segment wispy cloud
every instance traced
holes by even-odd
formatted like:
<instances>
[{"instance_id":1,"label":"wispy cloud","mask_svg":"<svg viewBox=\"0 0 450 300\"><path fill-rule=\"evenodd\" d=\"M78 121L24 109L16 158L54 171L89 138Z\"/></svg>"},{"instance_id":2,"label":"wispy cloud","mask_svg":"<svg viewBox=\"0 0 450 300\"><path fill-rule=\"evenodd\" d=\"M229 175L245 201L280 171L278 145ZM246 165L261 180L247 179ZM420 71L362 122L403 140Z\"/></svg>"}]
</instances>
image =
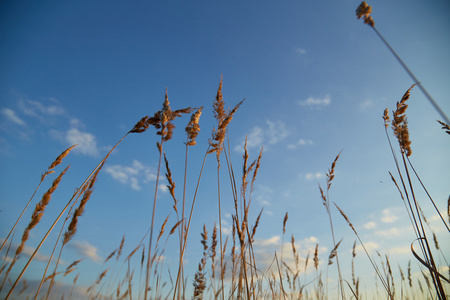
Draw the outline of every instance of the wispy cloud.
<instances>
[{"instance_id":1,"label":"wispy cloud","mask_svg":"<svg viewBox=\"0 0 450 300\"><path fill-rule=\"evenodd\" d=\"M323 175L325 174L318 172L314 173L307 173L305 176L305 178L306 180L319 179L325 176Z\"/></svg>"},{"instance_id":2,"label":"wispy cloud","mask_svg":"<svg viewBox=\"0 0 450 300\"><path fill-rule=\"evenodd\" d=\"M307 51L303 48L296 48L295 51L297 54L303 55L307 53Z\"/></svg>"},{"instance_id":3,"label":"wispy cloud","mask_svg":"<svg viewBox=\"0 0 450 300\"><path fill-rule=\"evenodd\" d=\"M101 152L110 148L109 146L104 146L100 147L97 140L96 136L93 134L83 130L79 128L85 127L83 123L79 120L72 117L69 121L71 128L65 131L55 130L50 130L50 136L58 140L62 143L68 146L78 144L74 151L82 154L95 157L100 155Z\"/></svg>"},{"instance_id":4,"label":"wispy cloud","mask_svg":"<svg viewBox=\"0 0 450 300\"><path fill-rule=\"evenodd\" d=\"M24 255L29 257L34 253L35 249L35 248L28 246L24 246L23 251L22 249L21 255ZM38 252L35 256L34 259L38 261L48 261L50 257L48 255L44 255ZM18 245L19 244L12 244L10 250L10 255L14 255L15 251L16 252ZM11 262L13 258L12 257L8 257L5 259L9 262ZM2 238L0 239L0 243L2 243L6 240Z\"/></svg>"},{"instance_id":5,"label":"wispy cloud","mask_svg":"<svg viewBox=\"0 0 450 300\"><path fill-rule=\"evenodd\" d=\"M76 240L70 243L69 242L69 247L77 251L81 256L86 257L97 263L101 261L102 259L103 258L98 255L98 248L90 244L86 241L76 241Z\"/></svg>"},{"instance_id":6,"label":"wispy cloud","mask_svg":"<svg viewBox=\"0 0 450 300\"><path fill-rule=\"evenodd\" d=\"M76 128L72 128L67 131L65 138L67 142L71 145L78 144L77 151L79 151L83 154L93 156L98 156L100 151L98 147L96 138L93 134L86 132L81 131Z\"/></svg>"},{"instance_id":7,"label":"wispy cloud","mask_svg":"<svg viewBox=\"0 0 450 300\"><path fill-rule=\"evenodd\" d=\"M266 136L270 145L276 144L281 141L285 139L288 135L288 131L285 124L281 121L276 121L274 122L267 120L266 123L269 127L266 133Z\"/></svg>"},{"instance_id":8,"label":"wispy cloud","mask_svg":"<svg viewBox=\"0 0 450 300\"><path fill-rule=\"evenodd\" d=\"M157 176L155 171L148 167L144 165L138 160L134 160L130 166L118 165L113 165L106 167L105 171L114 179L125 185L129 185L132 189L137 190L141 190L141 184L156 180ZM167 191L167 187L163 184L159 186L161 191Z\"/></svg>"},{"instance_id":9,"label":"wispy cloud","mask_svg":"<svg viewBox=\"0 0 450 300\"><path fill-rule=\"evenodd\" d=\"M45 104L39 101L25 99L21 97L19 100L19 107L22 113L26 115L34 117L38 119L43 123L47 122L47 118L50 116L60 116L65 114L65 110L59 104L57 100L53 98L47 98L45 102L50 102L49 104Z\"/></svg>"},{"instance_id":10,"label":"wispy cloud","mask_svg":"<svg viewBox=\"0 0 450 300\"><path fill-rule=\"evenodd\" d=\"M272 197L274 193L273 189L269 187L266 185L262 185L258 184L257 187L256 187L253 195L256 200L263 206L271 206L271 203Z\"/></svg>"},{"instance_id":11,"label":"wispy cloud","mask_svg":"<svg viewBox=\"0 0 450 300\"><path fill-rule=\"evenodd\" d=\"M296 143L292 144L288 144L287 147L289 149L296 149L300 147L313 145L314 144L312 140L299 139Z\"/></svg>"},{"instance_id":12,"label":"wispy cloud","mask_svg":"<svg viewBox=\"0 0 450 300\"><path fill-rule=\"evenodd\" d=\"M232 232L232 226L227 220L223 219L222 220L222 234L226 235L230 235ZM231 220L230 220L230 222L234 222ZM231 218L231 216L229 217Z\"/></svg>"},{"instance_id":13,"label":"wispy cloud","mask_svg":"<svg viewBox=\"0 0 450 300\"><path fill-rule=\"evenodd\" d=\"M381 221L385 223L391 223L395 222L398 218L393 212L392 209L388 208L382 211L382 216Z\"/></svg>"},{"instance_id":14,"label":"wispy cloud","mask_svg":"<svg viewBox=\"0 0 450 300\"><path fill-rule=\"evenodd\" d=\"M6 120L18 125L25 126L26 124L27 123L20 118L19 118L14 110L6 108L2 108L0 112L6 119Z\"/></svg>"},{"instance_id":15,"label":"wispy cloud","mask_svg":"<svg viewBox=\"0 0 450 300\"><path fill-rule=\"evenodd\" d=\"M255 246L263 246L265 247L271 245L277 245L279 244L281 239L280 236L276 235L278 236L273 236L267 239L255 239L254 243L252 244Z\"/></svg>"},{"instance_id":16,"label":"wispy cloud","mask_svg":"<svg viewBox=\"0 0 450 300\"><path fill-rule=\"evenodd\" d=\"M376 227L376 223L373 221L371 221L365 224L364 225L363 227L366 229L372 229Z\"/></svg>"},{"instance_id":17,"label":"wispy cloud","mask_svg":"<svg viewBox=\"0 0 450 300\"><path fill-rule=\"evenodd\" d=\"M304 106L312 108L319 108L330 105L331 103L331 99L328 94L323 98L318 98L310 97L305 100L301 100L297 102L300 106Z\"/></svg>"},{"instance_id":18,"label":"wispy cloud","mask_svg":"<svg viewBox=\"0 0 450 300\"><path fill-rule=\"evenodd\" d=\"M370 253L378 249L379 249L379 244L375 242L369 241L364 243L364 246L368 253ZM365 253L364 249L361 245L357 245L355 249L356 253Z\"/></svg>"},{"instance_id":19,"label":"wispy cloud","mask_svg":"<svg viewBox=\"0 0 450 300\"><path fill-rule=\"evenodd\" d=\"M385 252L389 254L411 254L411 249L409 245L401 247L396 247L386 250Z\"/></svg>"},{"instance_id":20,"label":"wispy cloud","mask_svg":"<svg viewBox=\"0 0 450 300\"><path fill-rule=\"evenodd\" d=\"M267 120L264 127L257 126L253 127L247 135L247 149L249 150L253 148L261 148L263 145L265 150L268 150L268 145L273 145L277 144L285 139L289 134L289 132L284 122L280 121L273 121ZM245 136L241 143L234 148L237 152L243 152L244 148L245 140Z\"/></svg>"},{"instance_id":21,"label":"wispy cloud","mask_svg":"<svg viewBox=\"0 0 450 300\"><path fill-rule=\"evenodd\" d=\"M409 235L413 231L412 227L400 227L402 228L396 227L390 227L392 228L387 228L389 229L375 231L375 234L379 236L388 237L401 237L407 235Z\"/></svg>"},{"instance_id":22,"label":"wispy cloud","mask_svg":"<svg viewBox=\"0 0 450 300\"><path fill-rule=\"evenodd\" d=\"M359 104L359 108L362 110L367 110L373 107L374 107L374 101L370 100L366 100L364 101Z\"/></svg>"}]
</instances>

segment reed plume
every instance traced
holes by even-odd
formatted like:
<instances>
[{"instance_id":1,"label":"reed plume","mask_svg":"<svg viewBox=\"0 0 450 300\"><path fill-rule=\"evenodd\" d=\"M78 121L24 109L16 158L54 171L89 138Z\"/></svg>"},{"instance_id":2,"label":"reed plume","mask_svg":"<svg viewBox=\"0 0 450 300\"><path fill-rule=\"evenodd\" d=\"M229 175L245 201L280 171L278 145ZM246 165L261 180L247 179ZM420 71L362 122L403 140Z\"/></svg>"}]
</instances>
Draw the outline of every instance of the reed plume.
<instances>
[{"instance_id":1,"label":"reed plume","mask_svg":"<svg viewBox=\"0 0 450 300\"><path fill-rule=\"evenodd\" d=\"M200 131L199 120L202 113L203 106L199 108L191 115L191 117L190 121L185 129L185 130L188 135L188 140L187 145L190 146L196 145L196 141L195 140L198 135L199 131Z\"/></svg>"}]
</instances>

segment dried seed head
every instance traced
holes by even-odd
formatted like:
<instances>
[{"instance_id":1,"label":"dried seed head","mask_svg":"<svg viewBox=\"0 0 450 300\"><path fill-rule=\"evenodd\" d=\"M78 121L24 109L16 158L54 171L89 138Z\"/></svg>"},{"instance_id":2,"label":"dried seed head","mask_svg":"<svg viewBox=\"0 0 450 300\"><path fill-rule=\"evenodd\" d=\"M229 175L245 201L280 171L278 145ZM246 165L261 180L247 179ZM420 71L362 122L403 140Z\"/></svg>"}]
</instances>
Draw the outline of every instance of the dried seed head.
<instances>
[{"instance_id":1,"label":"dried seed head","mask_svg":"<svg viewBox=\"0 0 450 300\"><path fill-rule=\"evenodd\" d=\"M396 104L397 107L393 114L392 126L394 134L397 138L400 146L401 152L407 154L405 155L410 156L412 152L410 145L411 145L411 141L409 139L409 133L407 123L407 119L405 113L408 106L405 102L409 99L411 90L415 85L414 83L406 92L403 96L400 102Z\"/></svg>"},{"instance_id":2,"label":"dried seed head","mask_svg":"<svg viewBox=\"0 0 450 300\"><path fill-rule=\"evenodd\" d=\"M333 263L333 259L337 254L337 250L339 246L342 241L342 238L335 246L331 252L329 256L329 260L328 265L331 265Z\"/></svg>"},{"instance_id":3,"label":"dried seed head","mask_svg":"<svg viewBox=\"0 0 450 300\"><path fill-rule=\"evenodd\" d=\"M219 162L220 160L220 155L223 149L223 142L225 138L227 126L228 126L232 119L234 114L243 102L245 99L239 103L229 112L225 113L224 108L224 103L221 90L222 86L222 77L221 80L217 94L216 99L213 105L214 111L214 115L217 121L218 125L217 129L213 129L212 133L212 137L209 141L211 148L207 153L208 154L215 152L218 160ZM220 168L220 162L219 163Z\"/></svg>"},{"instance_id":4,"label":"dried seed head","mask_svg":"<svg viewBox=\"0 0 450 300\"><path fill-rule=\"evenodd\" d=\"M287 211L283 221L283 234L285 234L286 223L288 219L288 213Z\"/></svg>"},{"instance_id":5,"label":"dried seed head","mask_svg":"<svg viewBox=\"0 0 450 300\"><path fill-rule=\"evenodd\" d=\"M390 119L389 116L389 111L387 107L384 111L384 112L383 116L382 116L385 123L385 128L388 128L389 127L389 123L388 125Z\"/></svg>"},{"instance_id":6,"label":"dried seed head","mask_svg":"<svg viewBox=\"0 0 450 300\"><path fill-rule=\"evenodd\" d=\"M316 244L314 255L314 266L316 270L317 271L319 263L318 252L318 244Z\"/></svg>"},{"instance_id":7,"label":"dried seed head","mask_svg":"<svg viewBox=\"0 0 450 300\"><path fill-rule=\"evenodd\" d=\"M41 175L41 181L43 181L46 176L54 172L53 169L57 166L62 163L62 159L65 158L74 147L78 146L78 144L76 144L68 148L59 155L55 160L48 168L48 169L45 173Z\"/></svg>"},{"instance_id":8,"label":"dried seed head","mask_svg":"<svg viewBox=\"0 0 450 300\"><path fill-rule=\"evenodd\" d=\"M185 130L187 132L188 136L188 141L187 145L189 146L196 145L196 143L195 139L200 131L199 120L202 113L203 106L199 108L192 114L190 121Z\"/></svg>"},{"instance_id":9,"label":"dried seed head","mask_svg":"<svg viewBox=\"0 0 450 300\"><path fill-rule=\"evenodd\" d=\"M447 124L441 121L437 120L438 123L442 125L442 129L446 130L446 133L449 134L450 134L450 126Z\"/></svg>"},{"instance_id":10,"label":"dried seed head","mask_svg":"<svg viewBox=\"0 0 450 300\"><path fill-rule=\"evenodd\" d=\"M132 133L141 133L147 130L150 124L148 123L149 117L147 116L145 116L138 122L136 124L133 128L133 129L128 132Z\"/></svg>"},{"instance_id":11,"label":"dried seed head","mask_svg":"<svg viewBox=\"0 0 450 300\"><path fill-rule=\"evenodd\" d=\"M371 16L370 15L372 11L372 9L364 0L358 7L356 11L356 15L359 20L362 17L364 19L364 23L369 25L372 27L374 27L374 22Z\"/></svg>"},{"instance_id":12,"label":"dried seed head","mask_svg":"<svg viewBox=\"0 0 450 300\"><path fill-rule=\"evenodd\" d=\"M157 134L162 136L162 141L167 141L171 139L175 125L172 124L172 122L175 118L179 117L183 114L192 112L192 110L190 107L178 110L172 111L170 105L168 98L167 90L166 88L165 99L163 104L163 108L154 114L154 117L147 119L147 123L154 126L157 130L158 128Z\"/></svg>"}]
</instances>

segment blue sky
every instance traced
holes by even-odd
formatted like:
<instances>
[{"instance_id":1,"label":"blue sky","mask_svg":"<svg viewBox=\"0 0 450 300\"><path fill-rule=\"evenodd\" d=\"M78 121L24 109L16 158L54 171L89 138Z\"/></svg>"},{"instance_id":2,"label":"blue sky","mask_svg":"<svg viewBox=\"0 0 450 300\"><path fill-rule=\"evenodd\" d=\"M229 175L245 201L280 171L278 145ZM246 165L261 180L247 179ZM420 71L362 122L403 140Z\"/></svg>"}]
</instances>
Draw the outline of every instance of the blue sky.
<instances>
[{"instance_id":1,"label":"blue sky","mask_svg":"<svg viewBox=\"0 0 450 300\"><path fill-rule=\"evenodd\" d=\"M63 162L72 165L46 211L43 220L33 231L27 246L34 247L73 192L107 152L142 116L154 114L162 105L166 88L173 109L204 106L197 146L190 148L187 199L191 201L203 157L214 125L212 105L222 73L224 101L229 108L246 98L229 126L229 140L236 177L240 178L243 143L247 135L250 159L255 159L264 145L262 164L255 186L251 220L264 208L255 243L260 246L261 257L281 251L282 224L285 213L289 212L285 243L294 235L304 257L319 242L324 265L333 246L327 214L322 204L317 184L325 185L325 175L336 155L341 151L330 196L349 216L366 245L388 255L404 268L413 257L408 249L414 237L402 203L388 173L396 171L381 117L385 108L392 109L413 82L371 28L356 19L355 10L360 1L139 1L127 3L121 1L25 2L1 1L0 10L0 161L2 171L0 179L0 237L5 238L39 181L40 176L61 151L74 144L79 144ZM155 130L151 127L146 133L130 135L110 157L99 177L95 191L80 222L77 234L62 253L65 264L86 257L78 268L83 277L80 285L90 285L102 270L102 262L120 243L122 236L126 236L124 254L132 251L149 227L158 159ZM375 1L371 2L376 27L390 43L446 113L450 113L449 3L445 1ZM435 121L440 118L417 87L412 90L407 113L413 150L412 161L441 211L445 212L448 196L450 139ZM193 271L201 257L200 231L204 223L210 230L217 221L217 184L215 159L211 155L207 160L195 211L186 263ZM177 186L177 196L182 197L185 129L189 116L176 120L175 137L164 146ZM337 211L332 211L337 239L344 238L340 247L345 267L345 277L352 278L348 266L355 237ZM223 231L230 231L232 207L228 177L222 169ZM161 189L158 198L157 228L171 211L172 201L168 193ZM374 274L362 252L357 272L364 280L364 286L371 286ZM31 281L39 278L43 263L36 261L24 275ZM434 224L434 214L427 201L423 208L438 235L444 233L442 226ZM31 207L18 227L14 243L18 243L31 214ZM52 178L45 182L32 207L51 184ZM52 252L50 242L40 252L44 259ZM450 247L447 235L439 241L444 250ZM170 256L167 252L167 265L171 266ZM175 224L173 213L169 224Z\"/></svg>"}]
</instances>

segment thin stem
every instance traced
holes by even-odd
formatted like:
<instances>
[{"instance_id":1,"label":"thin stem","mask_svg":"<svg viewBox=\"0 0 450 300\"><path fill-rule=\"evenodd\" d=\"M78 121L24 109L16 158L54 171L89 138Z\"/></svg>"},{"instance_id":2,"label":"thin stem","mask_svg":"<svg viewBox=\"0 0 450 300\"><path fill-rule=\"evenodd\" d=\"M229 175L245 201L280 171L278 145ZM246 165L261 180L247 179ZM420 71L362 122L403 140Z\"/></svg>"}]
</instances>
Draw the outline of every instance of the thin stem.
<instances>
[{"instance_id":1,"label":"thin stem","mask_svg":"<svg viewBox=\"0 0 450 300\"><path fill-rule=\"evenodd\" d=\"M160 153L159 160L158 169L157 174L155 191L153 207L151 225L150 234L149 245L147 261L146 278L146 283L145 288L144 299L147 300L147 295L149 286L150 274L150 269L152 258L151 258L153 230L154 224L154 220L156 208L156 204L158 188L160 171L161 164L162 158L162 149L164 140L162 136L161 138L161 143L158 148Z\"/></svg>"},{"instance_id":2,"label":"thin stem","mask_svg":"<svg viewBox=\"0 0 450 300\"><path fill-rule=\"evenodd\" d=\"M422 181L416 171L408 157L407 158L408 162L414 173L421 184L423 188L433 205L433 206L438 214L443 223L449 232L450 232L450 229L443 218L436 205L434 201L428 192Z\"/></svg>"},{"instance_id":3,"label":"thin stem","mask_svg":"<svg viewBox=\"0 0 450 300\"><path fill-rule=\"evenodd\" d=\"M202 165L197 183L191 208L191 209L187 225L183 243L183 249L181 255L181 259L183 260L184 255L187 244L187 238L189 231L195 204L196 200L196 198L202 175L208 151L209 151L210 147L209 145L203 160ZM179 279L181 275L181 270L179 267L174 293L174 300L176 295Z\"/></svg>"},{"instance_id":4,"label":"thin stem","mask_svg":"<svg viewBox=\"0 0 450 300\"><path fill-rule=\"evenodd\" d=\"M219 223L219 229L220 249L220 258L221 270L221 274L223 274L223 251L222 234L221 207L220 187L220 163L218 163L217 173L218 183L218 203ZM223 276L221 276L222 287L221 289L222 299L224 300L224 285Z\"/></svg>"},{"instance_id":5,"label":"thin stem","mask_svg":"<svg viewBox=\"0 0 450 300\"><path fill-rule=\"evenodd\" d=\"M425 89L423 86L402 60L397 54L394 50L374 26L371 26L375 32L392 53L408 74L419 87L429 101L443 119L445 120L447 124L450 124L450 123L449 119L435 101L431 96Z\"/></svg>"}]
</instances>

